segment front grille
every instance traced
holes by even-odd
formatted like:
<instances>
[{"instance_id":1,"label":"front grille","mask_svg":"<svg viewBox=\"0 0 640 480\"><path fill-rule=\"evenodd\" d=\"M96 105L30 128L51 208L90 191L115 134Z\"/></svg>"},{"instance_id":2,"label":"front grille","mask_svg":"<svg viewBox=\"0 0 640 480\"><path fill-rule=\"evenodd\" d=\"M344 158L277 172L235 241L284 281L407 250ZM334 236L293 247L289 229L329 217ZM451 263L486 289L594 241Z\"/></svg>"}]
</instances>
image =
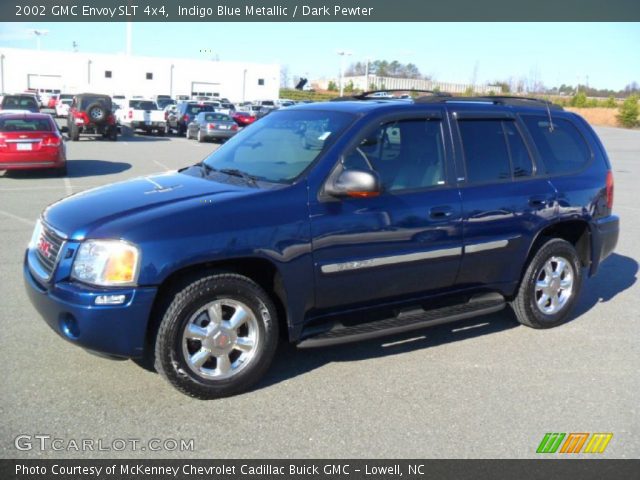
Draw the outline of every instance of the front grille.
<instances>
[{"instance_id":1,"label":"front grille","mask_svg":"<svg viewBox=\"0 0 640 480\"><path fill-rule=\"evenodd\" d=\"M56 266L60 251L64 243L64 239L43 224L42 232L37 242L35 250L37 258L48 279L50 277ZM44 253L44 249L41 246L45 241L48 246L46 250L47 254Z\"/></svg>"}]
</instances>

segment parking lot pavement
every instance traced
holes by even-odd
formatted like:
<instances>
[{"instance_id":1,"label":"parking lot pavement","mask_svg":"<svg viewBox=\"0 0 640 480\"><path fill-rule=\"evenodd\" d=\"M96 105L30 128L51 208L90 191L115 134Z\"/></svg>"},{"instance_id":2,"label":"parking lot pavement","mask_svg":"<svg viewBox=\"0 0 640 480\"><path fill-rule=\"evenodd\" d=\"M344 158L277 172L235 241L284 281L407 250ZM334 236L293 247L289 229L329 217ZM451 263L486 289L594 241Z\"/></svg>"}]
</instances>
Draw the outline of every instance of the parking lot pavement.
<instances>
[{"instance_id":1,"label":"parking lot pavement","mask_svg":"<svg viewBox=\"0 0 640 480\"><path fill-rule=\"evenodd\" d=\"M622 218L622 233L616 253L604 263L598 276L586 282L573 320L562 327L541 332L518 325L510 311L376 341L304 352L283 345L267 378L248 394L210 402L193 400L178 393L156 375L131 362L116 362L93 356L61 340L43 323L27 300L21 277L21 261L34 221L45 206L65 195L98 185L195 163L217 146L178 138L137 136L113 142L89 140L68 143L69 175L66 179L31 173L0 176L0 227L2 242L0 253L0 363L4 368L0 380L0 457L79 457L112 458L187 456L206 458L391 457L437 458L442 457L532 457L545 432L610 432L614 434L603 458L640 457L640 426L638 406L640 376L638 260L640 256L640 209L636 198L640 176L640 132L602 128L597 129L611 156L615 178L615 210ZM14 438L21 434L46 434L66 440L101 439L110 447L114 439L194 439L194 452L100 451L81 453L71 450L36 452L15 450Z\"/></svg>"}]
</instances>

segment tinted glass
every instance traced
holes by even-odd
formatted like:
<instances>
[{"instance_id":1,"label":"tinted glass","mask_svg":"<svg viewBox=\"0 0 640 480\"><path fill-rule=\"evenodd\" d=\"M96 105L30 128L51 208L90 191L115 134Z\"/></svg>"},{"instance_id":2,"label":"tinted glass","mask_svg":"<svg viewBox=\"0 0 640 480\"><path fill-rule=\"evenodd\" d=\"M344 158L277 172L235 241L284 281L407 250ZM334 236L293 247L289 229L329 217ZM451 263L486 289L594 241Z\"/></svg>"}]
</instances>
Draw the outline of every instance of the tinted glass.
<instances>
[{"instance_id":1,"label":"tinted glass","mask_svg":"<svg viewBox=\"0 0 640 480\"><path fill-rule=\"evenodd\" d=\"M3 108L8 109L12 109L38 108L37 102L35 100L32 96L5 96L2 103Z\"/></svg>"},{"instance_id":2,"label":"tinted glass","mask_svg":"<svg viewBox=\"0 0 640 480\"><path fill-rule=\"evenodd\" d=\"M200 121L209 122L217 121L224 122L232 122L233 120L228 115L217 113L208 113L204 114L200 114Z\"/></svg>"},{"instance_id":3,"label":"tinted glass","mask_svg":"<svg viewBox=\"0 0 640 480\"><path fill-rule=\"evenodd\" d=\"M98 103L102 105L108 109L111 109L111 101L110 97L86 96L81 97L80 108L83 110L87 109L90 105L94 103Z\"/></svg>"},{"instance_id":4,"label":"tinted glass","mask_svg":"<svg viewBox=\"0 0 640 480\"><path fill-rule=\"evenodd\" d=\"M130 108L142 110L157 110L158 108L156 103L151 101L130 101Z\"/></svg>"},{"instance_id":5,"label":"tinted glass","mask_svg":"<svg viewBox=\"0 0 640 480\"><path fill-rule=\"evenodd\" d=\"M252 127L241 131L207 158L204 163L215 169L236 169L265 180L280 183L288 183L300 175L330 143L334 141L354 119L353 115L340 112L316 111L284 111L277 111L255 123Z\"/></svg>"},{"instance_id":6,"label":"tinted glass","mask_svg":"<svg viewBox=\"0 0 640 480\"><path fill-rule=\"evenodd\" d=\"M53 131L51 122L50 122L45 118L32 119L28 118L4 118L0 117L0 132L30 132L28 131L48 132Z\"/></svg>"},{"instance_id":7,"label":"tinted glass","mask_svg":"<svg viewBox=\"0 0 640 480\"><path fill-rule=\"evenodd\" d=\"M480 183L489 182L511 178L509 155L501 120L460 120L458 124L462 140L466 167L466 178L469 183Z\"/></svg>"},{"instance_id":8,"label":"tinted glass","mask_svg":"<svg viewBox=\"0 0 640 480\"><path fill-rule=\"evenodd\" d=\"M373 169L379 174L384 188L389 191L396 191L431 187L445 184L445 156L441 121L430 119L412 119L387 123L365 138L356 149L348 153L344 159L344 168Z\"/></svg>"},{"instance_id":9,"label":"tinted glass","mask_svg":"<svg viewBox=\"0 0 640 480\"><path fill-rule=\"evenodd\" d=\"M511 121L502 121L509 149L511 160L513 176L515 178L528 177L532 175L533 171L533 167L530 155L522 137L515 123Z\"/></svg>"},{"instance_id":10,"label":"tinted glass","mask_svg":"<svg viewBox=\"0 0 640 480\"><path fill-rule=\"evenodd\" d=\"M208 112L213 111L213 107L210 105L188 105L186 108L185 113L187 113L191 115L196 115L201 112Z\"/></svg>"},{"instance_id":11,"label":"tinted glass","mask_svg":"<svg viewBox=\"0 0 640 480\"><path fill-rule=\"evenodd\" d=\"M574 172L582 169L591 160L591 153L583 137L570 121L563 119L553 119L553 128L550 128L549 117L537 116L522 116L523 120L529 131L539 151L548 174L558 174Z\"/></svg>"}]
</instances>

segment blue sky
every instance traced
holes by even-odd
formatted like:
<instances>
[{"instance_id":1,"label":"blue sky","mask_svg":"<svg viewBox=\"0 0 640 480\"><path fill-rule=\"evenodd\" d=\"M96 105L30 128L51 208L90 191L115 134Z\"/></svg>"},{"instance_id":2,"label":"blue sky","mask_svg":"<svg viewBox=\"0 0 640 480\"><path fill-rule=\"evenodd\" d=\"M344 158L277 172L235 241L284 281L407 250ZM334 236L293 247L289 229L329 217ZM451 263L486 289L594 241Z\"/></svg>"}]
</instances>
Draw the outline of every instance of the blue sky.
<instances>
[{"instance_id":1,"label":"blue sky","mask_svg":"<svg viewBox=\"0 0 640 480\"><path fill-rule=\"evenodd\" d=\"M422 73L432 75L439 81L470 83L476 65L478 83L517 77L537 76L548 86L587 82L593 87L619 89L633 81L640 82L640 23L134 23L133 28L133 53L139 55L199 58L211 58L215 54L222 60L235 60L276 63L287 66L290 75L316 77L337 75L339 67L338 49L354 52L348 60L384 59L416 64ZM77 41L81 51L113 53L125 51L125 23L0 23L0 47L35 48L36 40L27 30L36 28L49 30L49 34L42 39L42 50L71 50L73 40ZM215 53L201 53L200 50L210 50Z\"/></svg>"}]
</instances>

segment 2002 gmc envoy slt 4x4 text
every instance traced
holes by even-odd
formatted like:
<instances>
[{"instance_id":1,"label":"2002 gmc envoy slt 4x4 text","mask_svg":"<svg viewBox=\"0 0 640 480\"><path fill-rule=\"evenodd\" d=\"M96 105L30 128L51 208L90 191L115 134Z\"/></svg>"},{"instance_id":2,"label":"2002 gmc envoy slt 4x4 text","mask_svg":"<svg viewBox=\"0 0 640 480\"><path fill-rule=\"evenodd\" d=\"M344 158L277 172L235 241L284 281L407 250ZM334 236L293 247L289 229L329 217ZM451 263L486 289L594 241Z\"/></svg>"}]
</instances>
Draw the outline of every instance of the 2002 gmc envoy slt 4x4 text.
<instances>
[{"instance_id":1,"label":"2002 gmc envoy slt 4x4 text","mask_svg":"<svg viewBox=\"0 0 640 480\"><path fill-rule=\"evenodd\" d=\"M344 101L309 104L275 111L239 133L200 163L175 172L129 180L76 194L46 208L36 226L24 263L24 275L31 301L50 326L64 338L89 350L116 357L153 359L158 372L183 393L200 398L214 398L245 391L267 371L280 337L303 347L316 347L379 336L494 312L510 304L519 322L534 328L550 328L566 321L580 291L583 275L593 275L618 242L619 218L612 215L613 179L607 154L593 130L581 117L541 100L510 97L458 98L439 94L400 100L375 98L364 94Z\"/></svg>"}]
</instances>

